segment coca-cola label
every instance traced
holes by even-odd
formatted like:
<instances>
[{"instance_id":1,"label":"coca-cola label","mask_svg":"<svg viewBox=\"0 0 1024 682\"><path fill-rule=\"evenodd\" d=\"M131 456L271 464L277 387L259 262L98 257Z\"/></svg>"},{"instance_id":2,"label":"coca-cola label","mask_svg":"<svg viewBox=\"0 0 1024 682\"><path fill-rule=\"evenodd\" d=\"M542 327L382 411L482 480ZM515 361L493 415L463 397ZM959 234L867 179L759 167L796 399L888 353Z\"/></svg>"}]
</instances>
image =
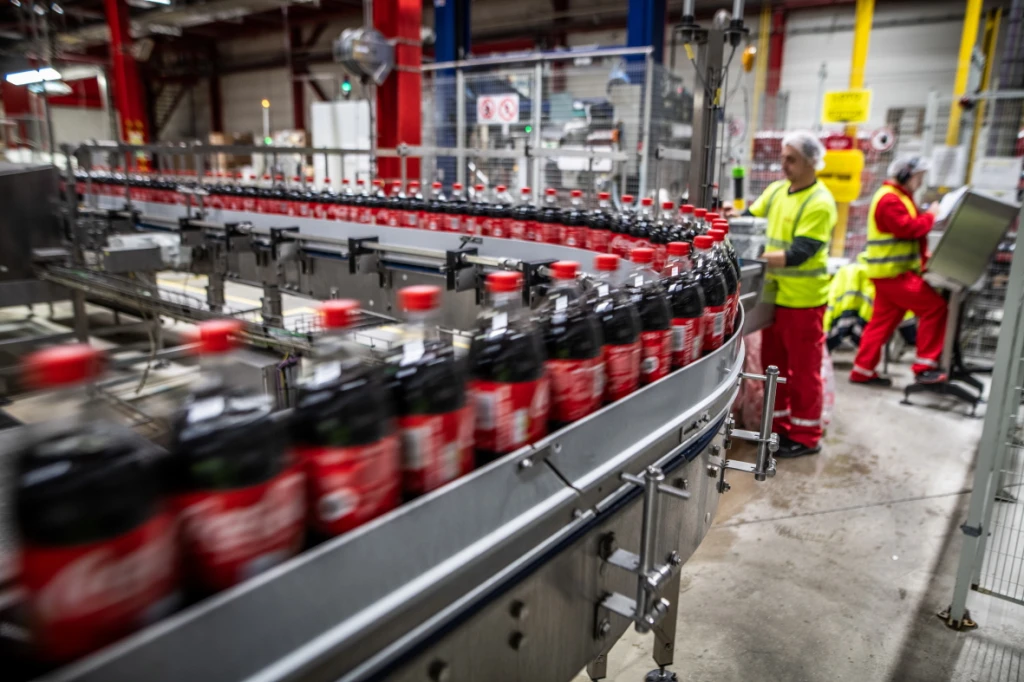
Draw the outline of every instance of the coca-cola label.
<instances>
[{"instance_id":1,"label":"coca-cola label","mask_svg":"<svg viewBox=\"0 0 1024 682\"><path fill-rule=\"evenodd\" d=\"M587 229L579 226L566 226L564 230L564 234L562 243L567 246L581 248L586 248L585 237Z\"/></svg>"},{"instance_id":2,"label":"coca-cola label","mask_svg":"<svg viewBox=\"0 0 1024 682\"><path fill-rule=\"evenodd\" d=\"M715 306L706 306L703 321L703 352L710 352L721 347L725 337L726 319L728 305L728 301L725 305Z\"/></svg>"},{"instance_id":3,"label":"coca-cola label","mask_svg":"<svg viewBox=\"0 0 1024 682\"><path fill-rule=\"evenodd\" d=\"M525 235L523 238L528 241L540 242L543 241L542 237L543 231L542 224L536 221L527 221L524 223L525 227Z\"/></svg>"},{"instance_id":4,"label":"coca-cola label","mask_svg":"<svg viewBox=\"0 0 1024 682\"><path fill-rule=\"evenodd\" d=\"M321 534L332 536L351 530L398 506L401 493L401 464L400 441L398 435L388 435L373 443L347 447L298 447L296 453L306 472L308 517L310 526Z\"/></svg>"},{"instance_id":5,"label":"coca-cola label","mask_svg":"<svg viewBox=\"0 0 1024 682\"><path fill-rule=\"evenodd\" d=\"M514 221L506 218L494 218L491 224L491 236L498 238L509 238L511 234L511 226Z\"/></svg>"},{"instance_id":6,"label":"coca-cola label","mask_svg":"<svg viewBox=\"0 0 1024 682\"><path fill-rule=\"evenodd\" d=\"M551 420L558 422L571 422L586 416L598 408L604 393L604 365L601 357L589 359L563 360L548 360L545 364L551 380Z\"/></svg>"},{"instance_id":7,"label":"coca-cola label","mask_svg":"<svg viewBox=\"0 0 1024 682\"><path fill-rule=\"evenodd\" d=\"M739 305L739 293L735 293L728 297L727 303L728 307L726 316L725 335L730 336L733 332L735 327L735 323Z\"/></svg>"},{"instance_id":8,"label":"coca-cola label","mask_svg":"<svg viewBox=\"0 0 1024 682\"><path fill-rule=\"evenodd\" d=\"M402 440L403 486L406 493L416 495L435 489L471 471L474 463L473 442L474 416L472 403L468 403L464 408L441 414L399 416L398 425Z\"/></svg>"},{"instance_id":9,"label":"coca-cola label","mask_svg":"<svg viewBox=\"0 0 1024 682\"><path fill-rule=\"evenodd\" d=\"M442 231L444 224L443 219L446 217L442 214L431 212L423 212L424 221L420 223L425 225L427 230L434 231Z\"/></svg>"},{"instance_id":10,"label":"coca-cola label","mask_svg":"<svg viewBox=\"0 0 1024 682\"><path fill-rule=\"evenodd\" d=\"M403 211L403 225L407 228L418 228L420 224L420 220L421 212L415 211Z\"/></svg>"},{"instance_id":11,"label":"coca-cola label","mask_svg":"<svg viewBox=\"0 0 1024 682\"><path fill-rule=\"evenodd\" d=\"M298 216L303 217L312 217L314 210L314 204L308 201L301 201L299 202L290 202L296 207Z\"/></svg>"},{"instance_id":12,"label":"coca-cola label","mask_svg":"<svg viewBox=\"0 0 1024 682\"><path fill-rule=\"evenodd\" d=\"M548 243L561 244L561 239L562 225L558 224L541 223L537 223L537 231L535 235L535 240L541 242Z\"/></svg>"},{"instance_id":13,"label":"coca-cola label","mask_svg":"<svg viewBox=\"0 0 1024 682\"><path fill-rule=\"evenodd\" d=\"M329 220L342 221L347 221L349 217L349 206L342 204L329 204L327 211L327 217Z\"/></svg>"},{"instance_id":14,"label":"coca-cola label","mask_svg":"<svg viewBox=\"0 0 1024 682\"><path fill-rule=\"evenodd\" d=\"M386 207L381 207L373 209L373 224L385 226L390 225L391 215L391 210Z\"/></svg>"},{"instance_id":15,"label":"coca-cola label","mask_svg":"<svg viewBox=\"0 0 1024 682\"><path fill-rule=\"evenodd\" d=\"M330 204L322 203L318 202L313 204L312 213L313 217L319 219L328 219L328 211L330 207Z\"/></svg>"},{"instance_id":16,"label":"coca-cola label","mask_svg":"<svg viewBox=\"0 0 1024 682\"><path fill-rule=\"evenodd\" d=\"M445 231L452 232L461 232L462 216L460 215L445 215L444 218L443 223Z\"/></svg>"},{"instance_id":17,"label":"coca-cola label","mask_svg":"<svg viewBox=\"0 0 1024 682\"><path fill-rule=\"evenodd\" d=\"M676 368L683 367L699 359L701 353L703 330L702 318L672 318L672 366Z\"/></svg>"},{"instance_id":18,"label":"coca-cola label","mask_svg":"<svg viewBox=\"0 0 1024 682\"><path fill-rule=\"evenodd\" d=\"M475 410L475 423L474 440L477 449L497 453L511 452L546 435L549 411L550 389L547 377L534 381L510 383L503 383L475 380L469 383Z\"/></svg>"},{"instance_id":19,"label":"coca-cola label","mask_svg":"<svg viewBox=\"0 0 1024 682\"><path fill-rule=\"evenodd\" d=\"M609 246L609 233L605 230L598 229L594 230L589 230L589 248L594 251L601 253L606 253L610 251Z\"/></svg>"},{"instance_id":20,"label":"coca-cola label","mask_svg":"<svg viewBox=\"0 0 1024 682\"><path fill-rule=\"evenodd\" d=\"M181 534L186 563L190 573L200 585L209 590L225 589L280 563L298 551L302 544L305 514L304 476L299 469L290 468L268 482L240 489L190 492L178 495L174 500L182 526Z\"/></svg>"},{"instance_id":21,"label":"coca-cola label","mask_svg":"<svg viewBox=\"0 0 1024 682\"><path fill-rule=\"evenodd\" d=\"M672 339L672 333L671 329L647 331L641 333L642 352L641 373L641 380L642 384L648 384L667 376L670 370Z\"/></svg>"},{"instance_id":22,"label":"coca-cola label","mask_svg":"<svg viewBox=\"0 0 1024 682\"><path fill-rule=\"evenodd\" d=\"M621 399L636 390L639 384L642 353L642 345L640 340L630 344L608 345L603 346L606 380L604 399L607 403Z\"/></svg>"},{"instance_id":23,"label":"coca-cola label","mask_svg":"<svg viewBox=\"0 0 1024 682\"><path fill-rule=\"evenodd\" d=\"M23 545L20 553L21 583L25 590L38 650L48 660L63 661L82 656L122 637L170 611L176 604L178 593L178 566L175 539L175 523L172 513L164 512L120 536L101 542L63 547Z\"/></svg>"},{"instance_id":24,"label":"coca-cola label","mask_svg":"<svg viewBox=\"0 0 1024 682\"><path fill-rule=\"evenodd\" d=\"M534 231L534 221L510 220L509 223L509 231L508 238L523 240L531 239L530 238Z\"/></svg>"},{"instance_id":25,"label":"coca-cola label","mask_svg":"<svg viewBox=\"0 0 1024 682\"><path fill-rule=\"evenodd\" d=\"M477 235L483 219L476 216L467 216L463 219L462 226L466 234Z\"/></svg>"},{"instance_id":26,"label":"coca-cola label","mask_svg":"<svg viewBox=\"0 0 1024 682\"><path fill-rule=\"evenodd\" d=\"M373 224L374 210L372 207L364 206L355 207L356 215L356 222L363 224Z\"/></svg>"}]
</instances>

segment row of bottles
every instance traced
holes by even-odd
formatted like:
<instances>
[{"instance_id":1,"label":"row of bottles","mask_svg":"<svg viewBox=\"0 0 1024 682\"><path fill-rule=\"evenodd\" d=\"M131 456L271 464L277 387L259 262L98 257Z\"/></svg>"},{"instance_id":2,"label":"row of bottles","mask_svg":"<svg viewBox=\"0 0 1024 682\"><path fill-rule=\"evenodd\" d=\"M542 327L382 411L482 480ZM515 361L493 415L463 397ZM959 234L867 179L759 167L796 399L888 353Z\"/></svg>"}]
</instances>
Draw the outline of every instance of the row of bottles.
<instances>
[{"instance_id":1,"label":"row of bottles","mask_svg":"<svg viewBox=\"0 0 1024 682\"><path fill-rule=\"evenodd\" d=\"M653 199L643 197L638 208L632 195L621 196L621 210L614 210L609 193L598 193L598 205L588 209L581 190L572 190L565 205L554 188L546 189L543 205L535 207L530 187L521 188L516 202L504 184L490 190L483 185L475 185L467 194L461 184L455 182L449 195L437 181L424 194L416 180L403 187L401 181L390 182L358 180L355 185L344 179L338 192L329 178L318 188L310 176L304 184L295 176L289 185L284 177L264 175L261 181L251 174L248 178L212 178L204 184L204 207L215 210L229 210L343 221L550 243L611 253L627 258L635 246L654 248L654 266L662 268L667 258L667 243L674 241L692 242L695 236L707 233L720 218L719 214L685 204L676 209L672 202L663 202L656 216ZM174 179L156 175L128 177L133 200L161 204L184 204L191 199L178 190ZM91 177L96 193L124 197L124 176L117 174L95 173ZM78 179L78 192L84 194L88 187L84 176Z\"/></svg>"},{"instance_id":2,"label":"row of bottles","mask_svg":"<svg viewBox=\"0 0 1024 682\"><path fill-rule=\"evenodd\" d=\"M19 577L37 656L52 663L73 659L104 646L196 597L227 589L290 558L311 542L343 534L415 497L427 493L582 418L718 348L734 329L735 265L722 232L714 231L693 241L669 243L667 264L656 271L653 248L634 247L630 269L614 254L597 254L594 275L581 275L578 263L562 260L551 265L552 286L536 311L523 309L523 274L505 270L487 275L488 305L479 317L467 358L460 358L438 332L441 288L415 285L398 291L398 303L406 318L400 345L379 363L346 334L359 315L357 301L328 301L320 309L324 331L302 369L294 408L286 419L274 414L272 397L232 383L230 355L238 343L242 325L233 319L207 321L197 328L202 376L173 417L168 452L160 457L103 419L86 389L101 376L104 357L90 346L72 345L43 350L27 359L28 379L38 388L79 390L77 419L35 430L15 453L15 519L20 547Z\"/></svg>"}]
</instances>

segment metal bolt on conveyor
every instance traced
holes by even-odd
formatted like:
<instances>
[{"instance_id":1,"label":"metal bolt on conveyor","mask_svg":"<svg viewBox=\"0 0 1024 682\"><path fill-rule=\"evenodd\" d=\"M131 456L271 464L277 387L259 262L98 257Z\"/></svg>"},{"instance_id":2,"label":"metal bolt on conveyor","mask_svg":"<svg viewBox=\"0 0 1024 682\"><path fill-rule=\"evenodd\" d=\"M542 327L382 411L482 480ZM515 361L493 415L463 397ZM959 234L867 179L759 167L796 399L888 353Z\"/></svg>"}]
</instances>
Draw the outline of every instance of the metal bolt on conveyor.
<instances>
[{"instance_id":1,"label":"metal bolt on conveyor","mask_svg":"<svg viewBox=\"0 0 1024 682\"><path fill-rule=\"evenodd\" d=\"M637 575L637 587L635 599L619 593L610 593L601 602L602 607L632 620L637 631L645 634L656 626L668 612L671 605L669 601L659 595L660 589L678 573L683 562L678 551L671 551L660 565L655 563L661 495L665 494L684 500L690 500L689 492L664 483L665 475L659 467L649 466L641 477L625 473L620 476L621 480L643 488L643 509L640 550L638 554L614 546L614 537L609 537L604 545L603 558L608 564ZM598 630L600 634L602 620L599 614Z\"/></svg>"},{"instance_id":2,"label":"metal bolt on conveyor","mask_svg":"<svg viewBox=\"0 0 1024 682\"><path fill-rule=\"evenodd\" d=\"M740 380L764 381L765 389L759 432L735 428L735 421L730 414L726 419L724 427L723 449L731 448L733 438L758 443L756 462L752 463L735 460L726 459L718 469L718 487L720 494L727 491L731 488L724 478L727 469L752 473L756 481L763 481L776 474L776 461L772 455L778 450L779 444L778 434L772 433L777 385L786 383L786 379L779 377L779 370L775 365L767 367L764 375L741 373Z\"/></svg>"}]
</instances>

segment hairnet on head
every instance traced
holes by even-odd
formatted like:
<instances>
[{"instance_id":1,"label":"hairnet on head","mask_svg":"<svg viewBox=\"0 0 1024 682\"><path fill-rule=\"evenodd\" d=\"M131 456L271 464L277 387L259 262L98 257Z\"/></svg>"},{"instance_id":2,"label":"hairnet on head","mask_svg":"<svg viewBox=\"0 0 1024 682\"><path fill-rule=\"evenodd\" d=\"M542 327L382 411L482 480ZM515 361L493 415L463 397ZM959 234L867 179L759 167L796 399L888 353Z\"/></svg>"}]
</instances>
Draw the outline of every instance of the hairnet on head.
<instances>
[{"instance_id":1,"label":"hairnet on head","mask_svg":"<svg viewBox=\"0 0 1024 682\"><path fill-rule=\"evenodd\" d=\"M822 170L825 166L824 159L825 149L817 135L812 132L804 130L798 130L786 134L782 142L783 146L791 146L813 166L818 171Z\"/></svg>"},{"instance_id":2,"label":"hairnet on head","mask_svg":"<svg viewBox=\"0 0 1024 682\"><path fill-rule=\"evenodd\" d=\"M902 173L906 173L908 178L913 175L922 172L927 172L931 167L930 161L927 157L916 155L907 155L895 159L888 167L888 176L894 178L898 176Z\"/></svg>"}]
</instances>

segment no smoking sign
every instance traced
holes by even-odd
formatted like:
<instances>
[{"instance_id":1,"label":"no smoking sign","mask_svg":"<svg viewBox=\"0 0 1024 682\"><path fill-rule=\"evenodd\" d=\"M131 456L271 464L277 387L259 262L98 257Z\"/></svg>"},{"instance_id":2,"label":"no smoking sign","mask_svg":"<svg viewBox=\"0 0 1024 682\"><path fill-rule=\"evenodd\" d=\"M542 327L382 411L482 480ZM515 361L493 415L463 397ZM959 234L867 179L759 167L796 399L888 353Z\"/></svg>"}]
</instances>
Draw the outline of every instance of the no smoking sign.
<instances>
[{"instance_id":1,"label":"no smoking sign","mask_svg":"<svg viewBox=\"0 0 1024 682\"><path fill-rule=\"evenodd\" d=\"M518 94L505 94L503 95L490 95L478 97L477 102L477 118L479 124L494 124L501 125L519 122L520 102Z\"/></svg>"}]
</instances>

